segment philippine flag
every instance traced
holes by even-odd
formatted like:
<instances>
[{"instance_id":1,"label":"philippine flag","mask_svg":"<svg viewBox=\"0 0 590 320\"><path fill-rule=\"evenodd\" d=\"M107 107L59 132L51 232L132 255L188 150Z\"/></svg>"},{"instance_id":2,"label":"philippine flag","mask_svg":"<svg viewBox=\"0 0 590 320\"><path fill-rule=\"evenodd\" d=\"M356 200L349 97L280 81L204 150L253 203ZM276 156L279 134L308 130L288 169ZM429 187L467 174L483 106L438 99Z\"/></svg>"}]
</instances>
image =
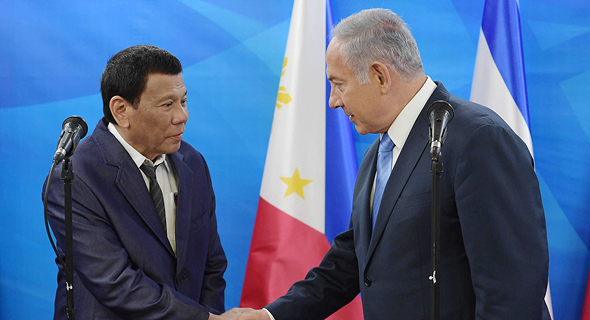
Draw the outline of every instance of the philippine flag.
<instances>
[{"instance_id":1,"label":"philippine flag","mask_svg":"<svg viewBox=\"0 0 590 320\"><path fill-rule=\"evenodd\" d=\"M485 0L484 10L478 45L475 67L470 100L488 107L492 109L504 119L526 144L532 156L533 149L529 126L529 118L523 54L518 0ZM553 317L550 293L548 285L545 300L552 319Z\"/></svg>"},{"instance_id":2,"label":"philippine flag","mask_svg":"<svg viewBox=\"0 0 590 320\"><path fill-rule=\"evenodd\" d=\"M293 8L289 33L260 193L260 197L240 305L244 307L261 308L286 293L292 284L305 278L308 271L319 264L330 247L334 236L348 228L352 203L352 194L357 165L352 140L351 127L343 113L327 108L325 66L326 32L332 20L325 17L330 14L329 3L317 0L295 0ZM333 315L328 319L362 319L362 309L359 296L343 309Z\"/></svg>"}]
</instances>

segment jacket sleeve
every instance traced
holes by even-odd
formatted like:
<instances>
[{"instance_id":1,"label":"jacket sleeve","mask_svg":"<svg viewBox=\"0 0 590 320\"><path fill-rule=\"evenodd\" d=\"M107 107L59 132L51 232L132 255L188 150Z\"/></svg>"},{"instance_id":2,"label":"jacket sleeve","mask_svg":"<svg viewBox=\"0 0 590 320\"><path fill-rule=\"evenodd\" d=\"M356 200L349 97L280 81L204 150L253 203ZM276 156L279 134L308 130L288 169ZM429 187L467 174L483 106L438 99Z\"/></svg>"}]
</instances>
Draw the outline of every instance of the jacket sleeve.
<instances>
[{"instance_id":1,"label":"jacket sleeve","mask_svg":"<svg viewBox=\"0 0 590 320\"><path fill-rule=\"evenodd\" d=\"M532 158L522 140L510 130L499 126L485 125L475 130L467 139L456 166L455 189L455 198L467 255L470 264L473 287L476 298L476 319L541 319L544 306L544 297L547 286L548 264L548 251L544 213L538 181L534 170Z\"/></svg>"},{"instance_id":2,"label":"jacket sleeve","mask_svg":"<svg viewBox=\"0 0 590 320\"><path fill-rule=\"evenodd\" d=\"M358 265L354 247L353 229L352 228L335 237L333 244L318 267L311 269L305 279L294 284L285 295L265 307L277 320L316 319L324 319L351 301L359 294Z\"/></svg>"},{"instance_id":3,"label":"jacket sleeve","mask_svg":"<svg viewBox=\"0 0 590 320\"><path fill-rule=\"evenodd\" d=\"M225 311L224 300L224 292L226 283L223 277L227 267L227 260L220 239L217 229L216 208L216 203L208 167L203 157L203 162L206 172L210 197L210 227L209 225L210 234L209 245L201 294L200 303L206 306L211 313L220 314Z\"/></svg>"},{"instance_id":4,"label":"jacket sleeve","mask_svg":"<svg viewBox=\"0 0 590 320\"><path fill-rule=\"evenodd\" d=\"M78 291L86 290L104 307L114 316L125 319L208 319L209 312L206 307L178 292L172 286L148 277L140 267L134 266L129 261L128 248L124 248L106 213L103 206L91 188L77 176L72 182L73 243L74 271L84 288L78 287ZM57 172L53 175L48 194L48 216L62 257L65 257L65 230L63 201L64 197L63 186ZM150 248L137 247L131 250L144 250L148 255Z\"/></svg>"}]
</instances>

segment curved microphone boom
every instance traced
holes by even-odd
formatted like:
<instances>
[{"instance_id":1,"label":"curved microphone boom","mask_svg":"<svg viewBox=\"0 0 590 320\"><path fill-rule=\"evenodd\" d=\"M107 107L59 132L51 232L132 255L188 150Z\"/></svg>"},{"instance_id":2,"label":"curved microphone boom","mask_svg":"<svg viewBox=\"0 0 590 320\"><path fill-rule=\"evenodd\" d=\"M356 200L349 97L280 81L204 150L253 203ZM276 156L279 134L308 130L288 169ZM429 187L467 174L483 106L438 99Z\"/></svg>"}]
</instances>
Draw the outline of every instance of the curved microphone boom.
<instances>
[{"instance_id":1,"label":"curved microphone boom","mask_svg":"<svg viewBox=\"0 0 590 320\"><path fill-rule=\"evenodd\" d=\"M76 147L79 141L84 138L88 131L88 127L86 123L82 117L76 116L70 116L64 120L62 127L62 131L57 145L57 149L53 158L53 161L55 165L61 162L64 158L69 157L73 154Z\"/></svg>"},{"instance_id":2,"label":"curved microphone boom","mask_svg":"<svg viewBox=\"0 0 590 320\"><path fill-rule=\"evenodd\" d=\"M433 103L429 106L427 111L429 116L430 124L431 157L432 161L438 161L440 157L442 145L446 136L446 129L448 124L450 123L454 116L454 111L451 105L447 101L439 100Z\"/></svg>"}]
</instances>

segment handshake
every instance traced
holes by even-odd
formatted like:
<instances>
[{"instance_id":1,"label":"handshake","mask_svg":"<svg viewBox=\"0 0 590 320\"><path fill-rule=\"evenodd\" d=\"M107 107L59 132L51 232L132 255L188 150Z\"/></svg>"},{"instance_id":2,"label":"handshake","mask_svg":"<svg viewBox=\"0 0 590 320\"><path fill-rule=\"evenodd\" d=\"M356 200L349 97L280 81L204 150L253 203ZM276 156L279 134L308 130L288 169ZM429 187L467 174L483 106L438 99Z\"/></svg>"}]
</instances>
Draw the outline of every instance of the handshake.
<instances>
[{"instance_id":1,"label":"handshake","mask_svg":"<svg viewBox=\"0 0 590 320\"><path fill-rule=\"evenodd\" d=\"M209 314L209 320L275 320L271 319L268 312L264 310L256 310L249 308L233 308L220 315Z\"/></svg>"}]
</instances>

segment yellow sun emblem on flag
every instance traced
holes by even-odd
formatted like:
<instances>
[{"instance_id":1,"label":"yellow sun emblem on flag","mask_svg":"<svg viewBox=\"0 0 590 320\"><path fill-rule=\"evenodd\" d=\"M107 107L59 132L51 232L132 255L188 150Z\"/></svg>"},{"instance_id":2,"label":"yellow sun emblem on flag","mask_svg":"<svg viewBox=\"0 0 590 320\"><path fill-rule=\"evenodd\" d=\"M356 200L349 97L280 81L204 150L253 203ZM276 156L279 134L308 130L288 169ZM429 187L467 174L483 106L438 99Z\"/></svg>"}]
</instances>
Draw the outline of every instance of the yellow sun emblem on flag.
<instances>
[{"instance_id":1,"label":"yellow sun emblem on flag","mask_svg":"<svg viewBox=\"0 0 590 320\"><path fill-rule=\"evenodd\" d=\"M288 62L288 58L286 57L285 56L284 61L282 71L281 77L282 76L284 75L286 70L285 71Z\"/></svg>"},{"instance_id":2,"label":"yellow sun emblem on flag","mask_svg":"<svg viewBox=\"0 0 590 320\"><path fill-rule=\"evenodd\" d=\"M281 86L278 93L276 107L280 109L282 107L292 101L292 99L290 95L286 92L286 88L283 86Z\"/></svg>"},{"instance_id":3,"label":"yellow sun emblem on flag","mask_svg":"<svg viewBox=\"0 0 590 320\"><path fill-rule=\"evenodd\" d=\"M280 86L277 98L276 107L280 109L282 107L292 101L291 97L284 86ZM287 65L288 59L286 56L284 59L283 70L281 76L284 76L286 70L285 70Z\"/></svg>"},{"instance_id":4,"label":"yellow sun emblem on flag","mask_svg":"<svg viewBox=\"0 0 590 320\"><path fill-rule=\"evenodd\" d=\"M297 167L292 177L279 177L288 187L284 197L285 198L291 194L296 193L303 199L305 199L303 189L303 187L312 182L314 180L301 179L299 172Z\"/></svg>"}]
</instances>

